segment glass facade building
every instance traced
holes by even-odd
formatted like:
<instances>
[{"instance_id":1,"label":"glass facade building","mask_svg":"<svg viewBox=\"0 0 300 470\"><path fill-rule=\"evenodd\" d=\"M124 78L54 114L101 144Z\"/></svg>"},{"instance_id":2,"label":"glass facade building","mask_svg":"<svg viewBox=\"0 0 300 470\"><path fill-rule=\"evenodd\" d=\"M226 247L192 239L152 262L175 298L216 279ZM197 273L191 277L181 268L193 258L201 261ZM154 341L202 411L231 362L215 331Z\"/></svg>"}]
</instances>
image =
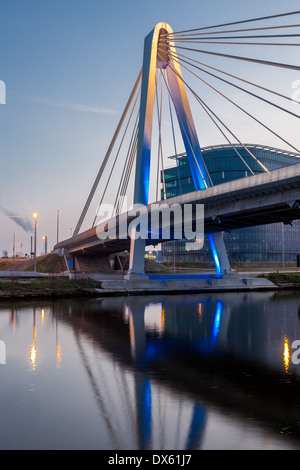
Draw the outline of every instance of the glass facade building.
<instances>
[{"instance_id":1,"label":"glass facade building","mask_svg":"<svg viewBox=\"0 0 300 470\"><path fill-rule=\"evenodd\" d=\"M292 226L279 223L239 229L224 233L224 238L230 262L259 261L282 261L283 257L285 261L296 261L296 255L300 253L300 221L294 221ZM231 145L210 146L202 149L202 154L213 185L217 185L226 182L250 176L252 175L250 168L255 175L264 172L257 159L270 171L289 165L300 163L300 155L271 147L249 144L245 145L255 157L251 156L243 146L235 146L239 156ZM164 177L166 198L194 191L195 189L186 153L177 156L169 157L175 162L172 167L164 170ZM189 251L190 244L182 240L162 244L163 261L172 261L175 249L176 260L186 262L204 261L202 262L212 261L211 249L206 234L204 244L200 250Z\"/></svg>"}]
</instances>

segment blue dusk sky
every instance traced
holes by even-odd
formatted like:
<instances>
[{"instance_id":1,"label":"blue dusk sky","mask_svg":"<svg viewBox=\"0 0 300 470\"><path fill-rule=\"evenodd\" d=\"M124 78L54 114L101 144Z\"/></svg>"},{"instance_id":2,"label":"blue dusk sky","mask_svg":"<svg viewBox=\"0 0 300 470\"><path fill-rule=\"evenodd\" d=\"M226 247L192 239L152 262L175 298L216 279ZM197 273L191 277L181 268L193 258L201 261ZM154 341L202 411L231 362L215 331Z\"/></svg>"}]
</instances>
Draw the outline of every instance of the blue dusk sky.
<instances>
[{"instance_id":1,"label":"blue dusk sky","mask_svg":"<svg viewBox=\"0 0 300 470\"><path fill-rule=\"evenodd\" d=\"M60 239L68 238L74 229L142 64L144 37L161 21L166 22L176 31L283 13L296 10L298 5L294 0L253 0L247 3L236 0L125 0L0 0L0 79L6 84L6 104L0 104L0 153L1 157L0 214L0 257L3 249L12 253L14 231L20 252L29 253L32 230L32 211L38 211L38 255L43 250L42 235L48 235L48 251L56 243L56 214L60 209ZM299 72L252 65L246 62L237 63L208 58L209 63L217 67L226 64L228 72L233 72L290 96L300 77ZM299 121L265 107L261 109L256 102L249 102L248 108L281 134L296 147L300 148ZM287 145L227 110L226 115L236 134L246 143L257 143L286 149ZM283 48L279 52L267 47L254 49L240 48L235 45L226 49L226 53L260 58L299 65L299 48ZM221 135L211 128L195 104L191 104L201 146L225 143ZM226 106L221 104L221 98L216 96L202 84L201 97L224 114ZM269 24L298 24L300 19L298 15ZM164 156L166 167L172 151L167 142ZM299 113L298 105L289 102L286 106L294 112ZM89 227L93 219L93 213L88 216L85 228ZM115 177L111 185L114 190L118 184ZM231 98L237 97L237 91L232 91Z\"/></svg>"}]
</instances>

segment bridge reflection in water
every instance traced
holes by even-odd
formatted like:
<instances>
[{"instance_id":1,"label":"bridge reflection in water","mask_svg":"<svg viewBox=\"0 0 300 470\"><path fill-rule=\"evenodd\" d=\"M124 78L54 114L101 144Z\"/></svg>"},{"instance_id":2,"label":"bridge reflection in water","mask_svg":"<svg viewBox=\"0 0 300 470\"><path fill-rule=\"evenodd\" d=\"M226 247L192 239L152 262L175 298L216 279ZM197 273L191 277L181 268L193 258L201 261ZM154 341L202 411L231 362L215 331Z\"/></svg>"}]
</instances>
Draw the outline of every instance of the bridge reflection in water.
<instances>
[{"instance_id":1,"label":"bridge reflection in water","mask_svg":"<svg viewBox=\"0 0 300 470\"><path fill-rule=\"evenodd\" d=\"M208 408L216 408L227 414L238 417L246 424L252 420L269 431L274 428L276 437L281 437L280 431L288 428L297 445L300 417L299 401L300 389L298 366L291 362L291 343L300 337L300 325L298 314L300 307L300 295L290 294L266 293L257 293L210 295L131 297L73 301L60 301L36 306L33 310L33 332L30 358L32 369L36 372L44 368L38 357L46 356L47 341L39 341L43 335L42 328L55 326L56 366L68 375L68 367L82 374L82 367L101 417L111 447L117 449L201 449L207 432ZM22 306L18 304L10 310L12 327L16 330L22 322ZM81 362L70 367L67 357L80 357ZM3 304L0 317L0 324L4 324L3 310L9 312ZM73 389L75 400L80 404L80 392ZM83 395L81 406L85 409L87 397ZM70 331L74 346L70 346Z\"/></svg>"}]
</instances>

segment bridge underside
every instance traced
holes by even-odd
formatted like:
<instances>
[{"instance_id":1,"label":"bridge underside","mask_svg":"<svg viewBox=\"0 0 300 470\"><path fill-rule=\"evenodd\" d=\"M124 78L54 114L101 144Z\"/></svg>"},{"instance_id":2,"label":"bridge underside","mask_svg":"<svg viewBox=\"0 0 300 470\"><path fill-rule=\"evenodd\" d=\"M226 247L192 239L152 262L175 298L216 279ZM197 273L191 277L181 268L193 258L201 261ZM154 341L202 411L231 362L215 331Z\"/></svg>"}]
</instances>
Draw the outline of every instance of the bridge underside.
<instances>
[{"instance_id":1,"label":"bridge underside","mask_svg":"<svg viewBox=\"0 0 300 470\"><path fill-rule=\"evenodd\" d=\"M204 222L204 233L210 233L224 231L229 231L237 229L282 222L286 224L290 224L295 220L300 219L300 198L293 208L286 204L279 205L253 209L246 212L223 214L216 217L205 217ZM64 253L81 254L98 254L107 255L129 250L130 246L130 238L124 239L118 239L100 240L98 236L95 228L93 228L56 245L53 250L59 250L64 249ZM168 238L150 238L146 240L146 245L154 245L172 240L172 235Z\"/></svg>"},{"instance_id":2,"label":"bridge underside","mask_svg":"<svg viewBox=\"0 0 300 470\"><path fill-rule=\"evenodd\" d=\"M300 219L300 164L298 164L272 171L270 175L262 174L218 185L202 191L197 191L158 202L161 204L178 204L182 205L187 204L204 204L204 233L210 233L224 231L229 231L242 228L281 222L289 225L295 220ZM130 238L122 239L118 238L103 240L99 239L99 225L57 244L53 249L67 255L94 254L106 256L112 254L122 252L130 249ZM150 238L146 240L146 245L151 245L172 240L172 235L167 238ZM117 230L119 226L118 216L114 221ZM151 204L147 208L151 214Z\"/></svg>"}]
</instances>

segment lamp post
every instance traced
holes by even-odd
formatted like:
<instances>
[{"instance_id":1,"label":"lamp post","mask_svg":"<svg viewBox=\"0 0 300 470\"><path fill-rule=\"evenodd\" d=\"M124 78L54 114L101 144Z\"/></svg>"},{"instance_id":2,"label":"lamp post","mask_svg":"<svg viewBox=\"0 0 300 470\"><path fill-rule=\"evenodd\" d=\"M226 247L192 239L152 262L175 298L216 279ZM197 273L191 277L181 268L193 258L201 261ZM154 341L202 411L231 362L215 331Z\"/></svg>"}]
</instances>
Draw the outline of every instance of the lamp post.
<instances>
[{"instance_id":1,"label":"lamp post","mask_svg":"<svg viewBox=\"0 0 300 470\"><path fill-rule=\"evenodd\" d=\"M34 224L34 272L36 272L36 244L37 226L37 222L38 214L39 213L35 212L32 214L35 221Z\"/></svg>"},{"instance_id":2,"label":"lamp post","mask_svg":"<svg viewBox=\"0 0 300 470\"><path fill-rule=\"evenodd\" d=\"M282 221L282 268L284 272L285 270L285 248L284 231L284 224Z\"/></svg>"},{"instance_id":3,"label":"lamp post","mask_svg":"<svg viewBox=\"0 0 300 470\"><path fill-rule=\"evenodd\" d=\"M59 215L61 211L62 210L57 210L57 244L59 240Z\"/></svg>"},{"instance_id":4,"label":"lamp post","mask_svg":"<svg viewBox=\"0 0 300 470\"><path fill-rule=\"evenodd\" d=\"M42 238L44 242L44 254L47 254L47 236L43 236Z\"/></svg>"}]
</instances>

